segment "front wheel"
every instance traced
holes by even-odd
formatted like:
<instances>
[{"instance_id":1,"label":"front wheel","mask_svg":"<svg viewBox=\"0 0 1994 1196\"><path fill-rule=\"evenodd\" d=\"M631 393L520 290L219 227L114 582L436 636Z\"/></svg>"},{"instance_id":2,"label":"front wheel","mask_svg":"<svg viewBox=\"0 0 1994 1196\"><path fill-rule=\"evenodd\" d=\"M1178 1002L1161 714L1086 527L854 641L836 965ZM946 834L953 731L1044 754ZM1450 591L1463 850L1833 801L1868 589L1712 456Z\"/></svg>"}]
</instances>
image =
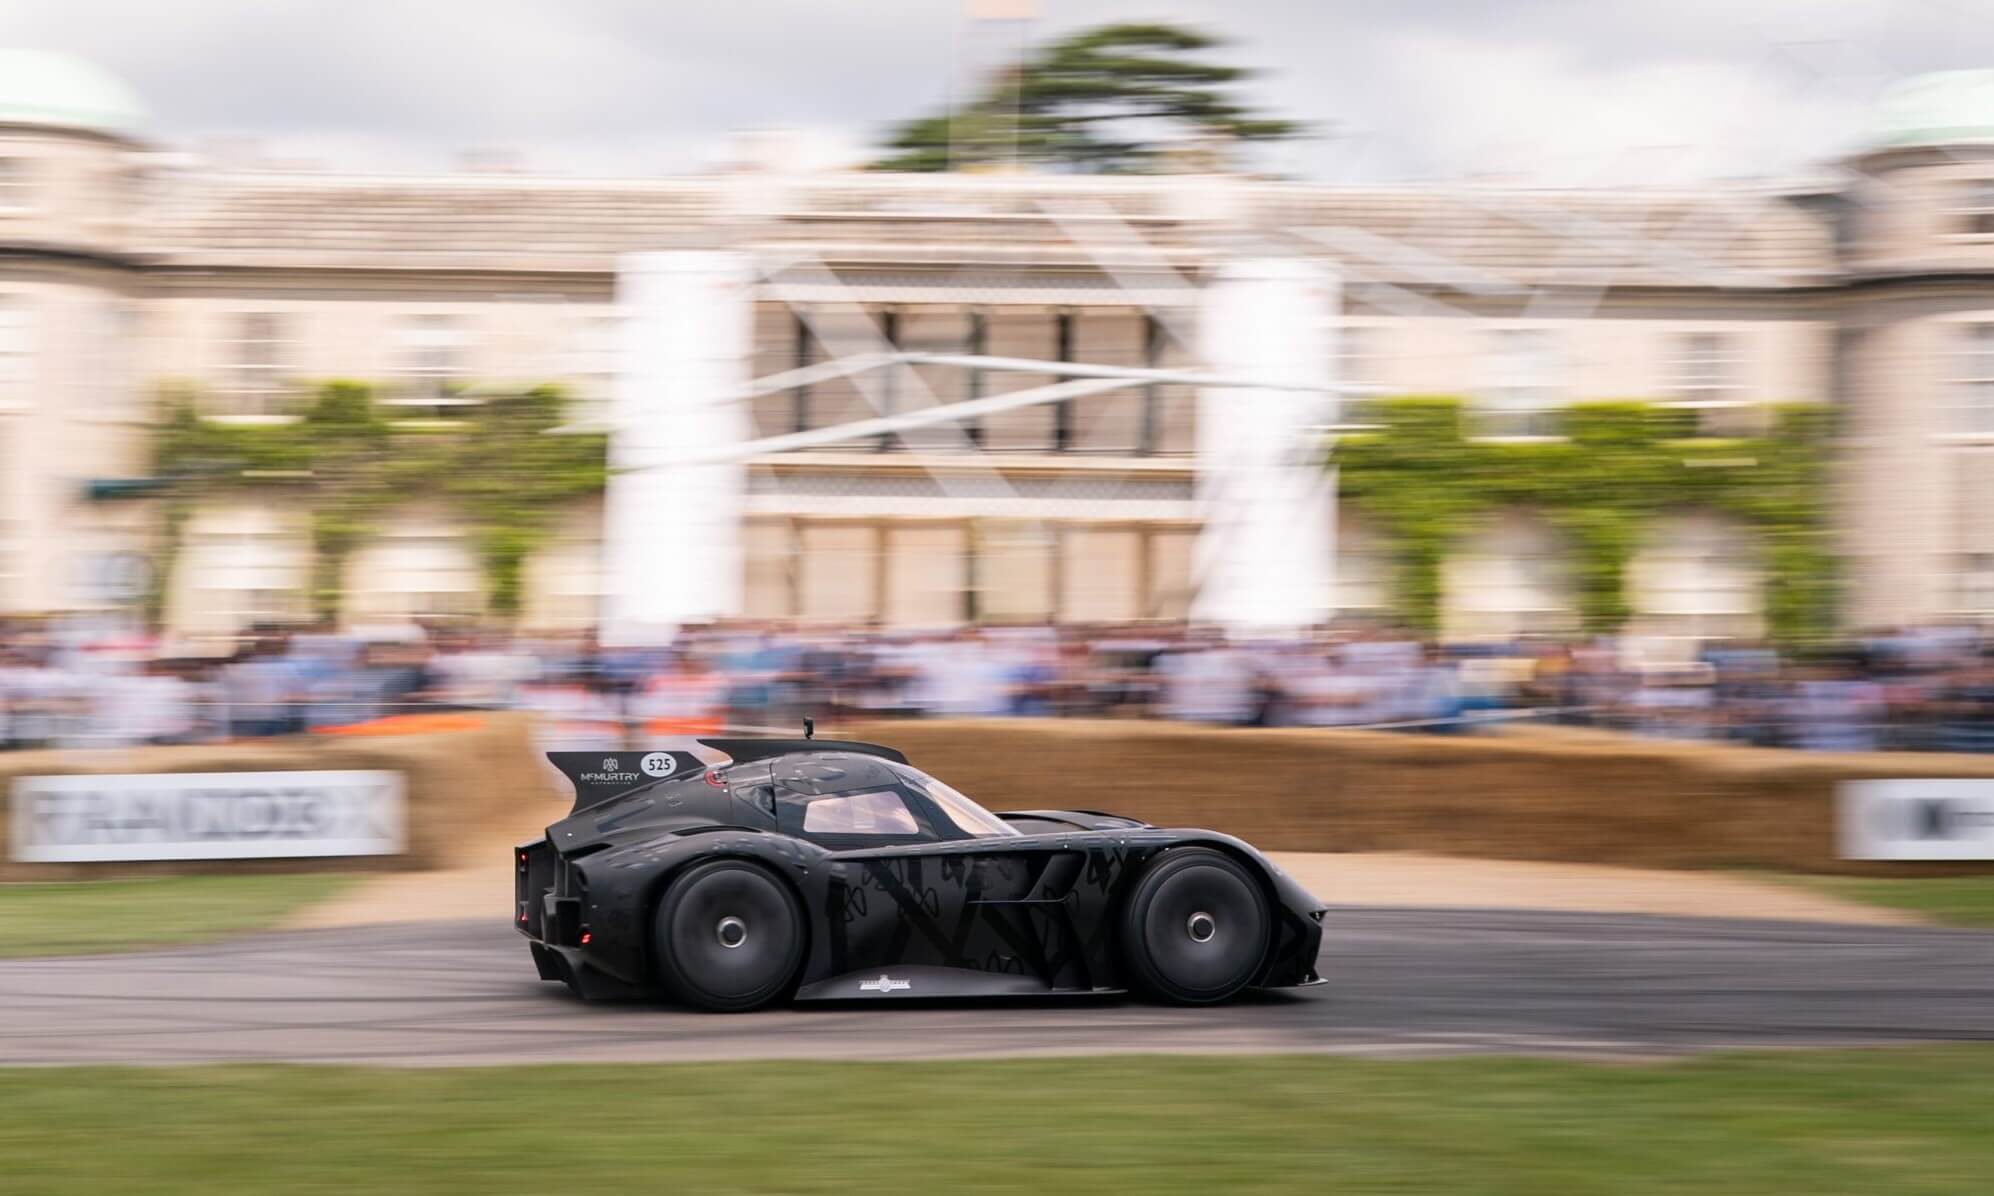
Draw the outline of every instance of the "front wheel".
<instances>
[{"instance_id":1,"label":"front wheel","mask_svg":"<svg viewBox=\"0 0 1994 1196\"><path fill-rule=\"evenodd\" d=\"M806 940L802 906L787 885L766 868L750 861L728 859L695 866L673 880L659 903L654 922L655 953L661 982L671 997L691 1007L720 1012L742 1012L765 1006L785 993L802 965Z\"/></svg>"},{"instance_id":2,"label":"front wheel","mask_svg":"<svg viewBox=\"0 0 1994 1196\"><path fill-rule=\"evenodd\" d=\"M1258 881L1232 856L1207 848L1183 848L1166 851L1138 880L1125 909L1121 927L1121 949L1136 987L1152 995L1177 1004L1209 1004L1227 999L1246 987L1260 971L1268 949L1270 922L1267 900Z\"/></svg>"}]
</instances>

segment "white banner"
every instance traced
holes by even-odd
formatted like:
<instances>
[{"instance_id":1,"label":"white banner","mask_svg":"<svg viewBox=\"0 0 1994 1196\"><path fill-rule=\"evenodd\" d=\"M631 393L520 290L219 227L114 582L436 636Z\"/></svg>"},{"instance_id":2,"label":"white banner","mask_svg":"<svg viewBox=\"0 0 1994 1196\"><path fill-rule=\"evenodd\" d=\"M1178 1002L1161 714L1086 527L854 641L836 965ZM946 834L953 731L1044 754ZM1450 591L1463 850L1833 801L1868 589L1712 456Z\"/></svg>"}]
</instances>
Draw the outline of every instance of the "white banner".
<instances>
[{"instance_id":1,"label":"white banner","mask_svg":"<svg viewBox=\"0 0 1994 1196\"><path fill-rule=\"evenodd\" d=\"M73 862L345 856L400 854L407 843L403 777L397 772L354 770L45 776L17 778L11 790L11 855L22 862Z\"/></svg>"},{"instance_id":2,"label":"white banner","mask_svg":"<svg viewBox=\"0 0 1994 1196\"><path fill-rule=\"evenodd\" d=\"M1994 860L1994 778L1973 779L1891 779L1842 782L1838 790L1839 851L1844 858L1887 860Z\"/></svg>"}]
</instances>

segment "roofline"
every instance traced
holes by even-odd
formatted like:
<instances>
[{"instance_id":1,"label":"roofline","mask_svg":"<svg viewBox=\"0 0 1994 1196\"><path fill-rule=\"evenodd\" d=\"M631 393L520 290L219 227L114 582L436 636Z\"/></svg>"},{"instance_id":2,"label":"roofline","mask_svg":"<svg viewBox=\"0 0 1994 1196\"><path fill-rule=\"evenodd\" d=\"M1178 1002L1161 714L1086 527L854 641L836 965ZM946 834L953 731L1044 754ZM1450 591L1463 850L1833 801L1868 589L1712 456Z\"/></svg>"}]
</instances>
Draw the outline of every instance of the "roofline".
<instances>
[{"instance_id":1,"label":"roofline","mask_svg":"<svg viewBox=\"0 0 1994 1196\"><path fill-rule=\"evenodd\" d=\"M18 132L26 132L99 141L129 149L152 149L154 144L135 134L110 128L64 123L57 121L42 122L17 119L0 119L0 135Z\"/></svg>"},{"instance_id":2,"label":"roofline","mask_svg":"<svg viewBox=\"0 0 1994 1196\"><path fill-rule=\"evenodd\" d=\"M532 172L318 170L310 167L203 167L197 157L191 166L200 185L270 189L434 187L440 189L552 190L577 189L644 191L719 192L743 184L773 180L808 190L814 186L859 188L879 192L953 191L957 192L1179 195L1185 184L1203 183L1265 193L1397 197L1460 194L1613 199L1633 191L1643 195L1690 199L1720 195L1762 196L1815 188L1822 172L1792 176L1586 187L1521 179L1462 179L1337 182L1305 179L1277 180L1244 175L1063 175L1050 173L994 176L951 173L832 170L804 172L754 171L645 175L568 174Z\"/></svg>"},{"instance_id":3,"label":"roofline","mask_svg":"<svg viewBox=\"0 0 1994 1196\"><path fill-rule=\"evenodd\" d=\"M1858 175L1874 174L1878 169L1893 168L1895 164L1916 165L1922 160L1935 164L1950 164L1966 161L1978 162L1994 156L1994 138L1940 141L1910 141L1866 146L1844 157L1839 162L1844 168Z\"/></svg>"},{"instance_id":4,"label":"roofline","mask_svg":"<svg viewBox=\"0 0 1994 1196\"><path fill-rule=\"evenodd\" d=\"M0 260L31 261L92 265L165 280L233 277L239 279L373 279L402 281L426 277L441 282L471 283L500 279L542 282L554 286L594 283L612 287L617 274L613 265L543 263L515 266L456 263L436 264L376 262L337 265L208 261L182 255L186 251L153 249L124 253L70 247L0 242ZM1850 270L1836 270L1783 279L1776 277L1744 283L1716 284L1687 281L1605 281L1605 291L1613 295L1707 294L1760 298L1828 295L1885 281L1914 280L1931 275L1955 280L1974 276L1971 270L1937 268L1897 274L1872 275ZM920 266L943 274L943 268L933 263L858 262L832 260L832 266L869 269ZM1553 292L1565 289L1592 294L1601 284L1590 282L1533 284L1533 290ZM1417 293L1443 293L1449 288L1412 281L1394 281L1401 289ZM1091 274L1084 267L1048 268L1049 273ZM1135 300L1115 300L1106 295L1103 306L1136 306Z\"/></svg>"},{"instance_id":5,"label":"roofline","mask_svg":"<svg viewBox=\"0 0 1994 1196\"><path fill-rule=\"evenodd\" d=\"M146 269L145 264L135 256L118 252L57 245L0 242L0 261L12 260L45 261L67 264L79 264L106 267L128 272L139 272Z\"/></svg>"}]
</instances>

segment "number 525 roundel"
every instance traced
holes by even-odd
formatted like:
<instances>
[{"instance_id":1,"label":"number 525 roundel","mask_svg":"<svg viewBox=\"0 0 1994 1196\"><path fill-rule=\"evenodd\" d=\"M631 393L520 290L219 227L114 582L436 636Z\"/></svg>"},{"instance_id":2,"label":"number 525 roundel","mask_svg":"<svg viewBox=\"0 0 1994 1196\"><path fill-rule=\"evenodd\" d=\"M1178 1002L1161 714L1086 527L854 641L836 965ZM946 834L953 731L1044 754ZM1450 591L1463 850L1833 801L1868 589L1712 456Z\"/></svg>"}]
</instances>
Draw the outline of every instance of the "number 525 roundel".
<instances>
[{"instance_id":1,"label":"number 525 roundel","mask_svg":"<svg viewBox=\"0 0 1994 1196\"><path fill-rule=\"evenodd\" d=\"M575 807L540 839L515 849L515 920L542 979L562 981L583 997L658 995L701 1010L744 1011L787 1000L864 1000L1134 992L1173 1004L1221 1002L1246 988L1316 984L1323 906L1244 841L1207 830L1165 829L1099 812L1050 810L992 813L883 745L834 740L703 739L698 744L730 759L715 766L684 750L548 754L575 787Z\"/></svg>"}]
</instances>

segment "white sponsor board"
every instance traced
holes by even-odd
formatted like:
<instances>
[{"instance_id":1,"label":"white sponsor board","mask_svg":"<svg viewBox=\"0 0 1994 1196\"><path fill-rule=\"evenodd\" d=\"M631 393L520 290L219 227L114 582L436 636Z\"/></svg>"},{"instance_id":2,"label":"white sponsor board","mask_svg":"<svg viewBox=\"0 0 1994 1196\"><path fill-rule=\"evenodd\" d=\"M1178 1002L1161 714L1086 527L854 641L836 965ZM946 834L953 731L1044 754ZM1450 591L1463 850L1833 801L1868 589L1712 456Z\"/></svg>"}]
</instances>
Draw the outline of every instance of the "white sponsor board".
<instances>
[{"instance_id":1,"label":"white sponsor board","mask_svg":"<svg viewBox=\"0 0 1994 1196\"><path fill-rule=\"evenodd\" d=\"M399 854L406 845L406 810L402 775L391 771L349 770L35 776L18 778L11 789L11 855L22 862L73 862L345 856Z\"/></svg>"},{"instance_id":2,"label":"white sponsor board","mask_svg":"<svg viewBox=\"0 0 1994 1196\"><path fill-rule=\"evenodd\" d=\"M1891 779L1842 782L1838 791L1839 852L1844 858L1886 860L1994 860L1994 778L1976 779Z\"/></svg>"}]
</instances>

